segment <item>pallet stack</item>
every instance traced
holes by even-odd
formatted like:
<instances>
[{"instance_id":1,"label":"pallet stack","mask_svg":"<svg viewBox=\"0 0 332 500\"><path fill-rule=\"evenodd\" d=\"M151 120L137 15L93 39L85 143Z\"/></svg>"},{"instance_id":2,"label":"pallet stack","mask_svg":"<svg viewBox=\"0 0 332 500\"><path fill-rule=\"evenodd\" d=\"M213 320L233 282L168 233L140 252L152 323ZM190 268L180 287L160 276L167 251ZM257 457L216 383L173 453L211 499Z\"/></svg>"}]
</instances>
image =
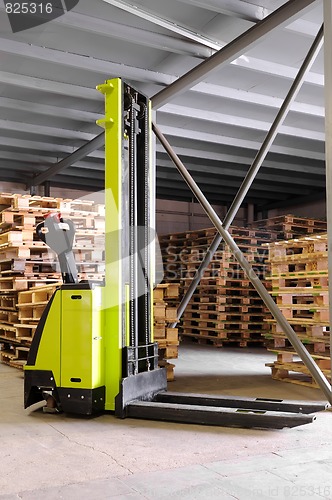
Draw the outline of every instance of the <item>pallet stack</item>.
<instances>
[{"instance_id":1,"label":"pallet stack","mask_svg":"<svg viewBox=\"0 0 332 500\"><path fill-rule=\"evenodd\" d=\"M292 215L283 215L274 217L268 219L264 219L253 222L251 226L255 228L261 228L270 229L276 232L278 236L278 239L283 240L292 239L301 236L326 232L327 228L327 220L299 217Z\"/></svg>"},{"instance_id":2,"label":"pallet stack","mask_svg":"<svg viewBox=\"0 0 332 500\"><path fill-rule=\"evenodd\" d=\"M26 362L31 343L40 318L47 304L55 290L58 284L55 283L51 285L31 287L29 290L18 292L16 308L17 312L17 321L12 325L1 325L2 328L0 341L2 341L3 347L0 351L0 358L2 362L11 366L22 369Z\"/></svg>"},{"instance_id":3,"label":"pallet stack","mask_svg":"<svg viewBox=\"0 0 332 500\"><path fill-rule=\"evenodd\" d=\"M269 260L271 267L272 294L282 312L292 326L297 335L316 361L327 377L331 378L329 349L330 344L328 281L328 240L326 234L308 236L297 239L269 244ZM293 348L277 323L272 319L267 322L270 326L270 331L265 334L268 350L277 353L277 359L274 363L266 365L271 367L273 379L314 387L318 387L307 369L297 356Z\"/></svg>"},{"instance_id":4,"label":"pallet stack","mask_svg":"<svg viewBox=\"0 0 332 500\"><path fill-rule=\"evenodd\" d=\"M228 344L244 347L252 343L264 344L263 334L267 327L265 319L268 313L263 303L227 246L221 245L203 276L184 314L181 324L181 332L183 336L194 338L197 342L211 343L217 346ZM170 235L160 238L165 259L165 280L169 282L173 278L181 281L181 297L185 293L216 234L215 228ZM264 281L267 270L266 260L267 256L267 248L261 245L276 238L275 232L269 230L232 227L230 232L241 250L252 265L257 275Z\"/></svg>"},{"instance_id":5,"label":"pallet stack","mask_svg":"<svg viewBox=\"0 0 332 500\"><path fill-rule=\"evenodd\" d=\"M57 198L1 193L0 198L0 339L2 347L0 357L2 361L15 366L22 366L27 357L30 343L40 314L54 288L54 284L62 279L56 255L42 242L36 237L35 228L38 223L43 221L47 213L60 213L65 218L70 218L75 223L76 229L74 251L79 271L79 279L102 280L104 276L104 205L96 204L92 201L75 200L65 200ZM38 286L38 293L33 290Z\"/></svg>"},{"instance_id":6,"label":"pallet stack","mask_svg":"<svg viewBox=\"0 0 332 500\"><path fill-rule=\"evenodd\" d=\"M42 242L37 239L35 232L36 225L43 220L48 213L60 213L65 218L70 218L75 224L76 231L75 236L74 253L79 272L79 280L103 281L105 271L104 254L104 225L105 207L92 201L80 200L65 200L57 198L1 193L0 198L0 357L2 362L18 368L24 368L32 339L41 315L56 287L61 281L61 275L56 255ZM166 366L169 380L174 378L174 365L167 361L178 356L178 329L167 328L167 323L176 320L176 305L178 301L179 285L161 286L155 292L155 337L160 345L159 354L161 366Z\"/></svg>"},{"instance_id":7,"label":"pallet stack","mask_svg":"<svg viewBox=\"0 0 332 500\"><path fill-rule=\"evenodd\" d=\"M160 284L154 290L154 306L154 340L158 342L159 364L160 367L166 367L167 371L167 380L170 381L174 380L174 365L167 360L178 358L179 341L178 328L171 328L167 325L177 320L177 308L174 304L178 302L180 284L172 283Z\"/></svg>"}]
</instances>

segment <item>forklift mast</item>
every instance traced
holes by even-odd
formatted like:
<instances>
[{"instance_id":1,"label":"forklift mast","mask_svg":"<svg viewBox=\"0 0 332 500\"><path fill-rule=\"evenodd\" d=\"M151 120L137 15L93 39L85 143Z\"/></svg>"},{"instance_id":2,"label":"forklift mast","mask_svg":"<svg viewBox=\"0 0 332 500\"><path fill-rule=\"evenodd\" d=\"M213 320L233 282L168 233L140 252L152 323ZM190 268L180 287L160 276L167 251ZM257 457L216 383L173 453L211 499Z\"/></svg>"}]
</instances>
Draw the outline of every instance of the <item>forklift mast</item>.
<instances>
[{"instance_id":1,"label":"forklift mast","mask_svg":"<svg viewBox=\"0 0 332 500\"><path fill-rule=\"evenodd\" d=\"M75 229L73 223L57 214L48 217L36 228L38 236L57 253L64 283L55 293L47 307L36 330L25 370L25 407L45 398L60 410L77 413L89 414L103 410L112 410L122 417L126 403L134 398L150 397L159 391L166 389L166 369L158 369L158 346L153 340L152 297L154 277L154 206L155 176L151 169L151 124L149 99L119 79L112 79L97 87L105 96L105 117L97 122L105 131L105 286L94 283L78 283L76 267L72 250Z\"/></svg>"}]
</instances>

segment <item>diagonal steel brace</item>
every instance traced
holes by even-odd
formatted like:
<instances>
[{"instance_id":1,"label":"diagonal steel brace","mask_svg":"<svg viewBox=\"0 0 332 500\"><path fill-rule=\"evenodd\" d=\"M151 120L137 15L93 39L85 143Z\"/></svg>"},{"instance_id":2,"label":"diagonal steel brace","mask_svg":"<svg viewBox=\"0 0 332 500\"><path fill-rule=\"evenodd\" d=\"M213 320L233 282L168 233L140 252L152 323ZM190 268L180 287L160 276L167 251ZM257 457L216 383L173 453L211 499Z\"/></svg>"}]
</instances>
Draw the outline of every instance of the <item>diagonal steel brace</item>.
<instances>
[{"instance_id":1,"label":"diagonal steel brace","mask_svg":"<svg viewBox=\"0 0 332 500\"><path fill-rule=\"evenodd\" d=\"M293 346L297 353L309 370L312 376L319 386L330 404L332 404L332 397L331 386L314 360L297 336L295 332L278 307L262 283L230 234L223 226L222 222L217 214L186 168L178 157L174 153L172 159L179 172L194 195L197 199L214 226L232 251L236 259L248 277L254 287L282 329ZM153 123L152 128L158 139L165 148L167 152L172 152L172 148L155 123Z\"/></svg>"},{"instance_id":2,"label":"diagonal steel brace","mask_svg":"<svg viewBox=\"0 0 332 500\"><path fill-rule=\"evenodd\" d=\"M281 126L285 119L290 108L302 86L306 76L315 60L323 44L323 25L319 31L306 57L303 62L286 97L259 150L228 211L223 222L224 229L228 230L234 219L252 184L258 173ZM181 301L178 308L177 315L179 321L188 304L207 267L210 263L222 240L221 234L217 233L197 271L189 287ZM172 155L176 153L166 150L173 161ZM171 327L176 327L177 321L171 324Z\"/></svg>"}]
</instances>

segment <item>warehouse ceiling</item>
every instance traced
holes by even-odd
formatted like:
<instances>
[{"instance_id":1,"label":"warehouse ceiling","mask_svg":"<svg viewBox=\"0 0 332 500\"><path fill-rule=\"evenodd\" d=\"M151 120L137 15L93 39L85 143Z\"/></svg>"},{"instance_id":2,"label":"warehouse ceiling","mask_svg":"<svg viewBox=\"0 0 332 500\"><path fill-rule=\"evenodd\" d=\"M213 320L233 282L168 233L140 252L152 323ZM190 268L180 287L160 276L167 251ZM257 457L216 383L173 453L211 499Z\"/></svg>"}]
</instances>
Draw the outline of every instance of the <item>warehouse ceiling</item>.
<instances>
[{"instance_id":1,"label":"warehouse ceiling","mask_svg":"<svg viewBox=\"0 0 332 500\"><path fill-rule=\"evenodd\" d=\"M120 76L149 96L153 96L287 2L276 0L186 0L80 0L70 12L41 26L13 33L4 6L4 0L0 0L0 180L34 184L33 178L90 141L102 131L94 122L103 115L103 96L94 88L106 79ZM158 109L156 118L157 124L211 202L229 205L261 145L322 23L323 13L322 2L318 0L286 24L273 30L258 43L209 75L191 89L178 94ZM325 194L323 52L320 51L246 198L263 209L311 199L323 199ZM49 178L51 186L65 186L91 191L104 189L104 152L101 148ZM166 199L191 200L192 196L161 146L157 142L157 197Z\"/></svg>"}]
</instances>

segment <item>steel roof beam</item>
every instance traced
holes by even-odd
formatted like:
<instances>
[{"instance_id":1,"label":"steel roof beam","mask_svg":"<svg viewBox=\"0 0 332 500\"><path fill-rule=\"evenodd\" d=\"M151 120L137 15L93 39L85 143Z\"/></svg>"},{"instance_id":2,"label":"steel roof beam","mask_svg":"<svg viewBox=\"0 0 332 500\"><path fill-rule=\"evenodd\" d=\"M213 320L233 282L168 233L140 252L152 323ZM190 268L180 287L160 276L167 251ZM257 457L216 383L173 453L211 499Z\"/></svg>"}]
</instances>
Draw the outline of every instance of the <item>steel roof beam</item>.
<instances>
[{"instance_id":1,"label":"steel roof beam","mask_svg":"<svg viewBox=\"0 0 332 500\"><path fill-rule=\"evenodd\" d=\"M52 49L20 42L10 39L0 38L0 52L11 54L26 58L26 60L32 59L73 68L81 69L102 75L105 79L105 75L112 76L119 76L136 81L157 83L161 85L168 85L177 78L176 77L162 73L144 69L98 59L92 57L88 57L59 50Z\"/></svg>"},{"instance_id":2,"label":"steel roof beam","mask_svg":"<svg viewBox=\"0 0 332 500\"><path fill-rule=\"evenodd\" d=\"M151 23L187 38L212 49L217 50L218 45L214 41L203 35L197 33L189 28L170 20L166 19L139 6L130 4L121 0L103 0L104 2L109 4L143 19Z\"/></svg>"},{"instance_id":3,"label":"steel roof beam","mask_svg":"<svg viewBox=\"0 0 332 500\"><path fill-rule=\"evenodd\" d=\"M202 58L208 57L212 54L211 49L199 42L194 42L142 29L107 20L89 16L73 11L68 11L65 16L60 16L53 20L52 22L69 28L100 35L110 38L114 38L127 41L131 41L136 44L149 47L153 47L157 49L179 54ZM0 4L0 13L5 11L4 6Z\"/></svg>"},{"instance_id":4,"label":"steel roof beam","mask_svg":"<svg viewBox=\"0 0 332 500\"><path fill-rule=\"evenodd\" d=\"M244 49L248 49L252 47L268 33L274 28L290 22L288 21L313 4L314 0L300 0L290 0L287 4L276 11L233 41L215 54L199 65L171 84L168 81L168 87L155 95L152 99L152 104L155 109L160 107L176 95L192 87L217 68L236 58ZM46 173L36 177L35 182L38 183L42 182L62 169L73 163L74 158L81 159L86 151L91 152L91 148L97 144L102 145L101 140L104 141L104 134L102 133L90 142L56 165L48 171L48 177ZM33 50L41 59L45 59L46 55L43 48L34 46ZM73 66L81 56L70 54L66 54ZM11 50L17 51L19 42L10 41ZM56 54L55 62L65 61L62 54ZM8 50L8 39L1 46L1 50L4 51ZM98 71L100 61L93 60L97 71ZM24 50L25 55L28 57L30 51ZM103 73L106 69L103 61ZM19 56L24 55L20 50ZM135 78L139 77L135 73ZM146 75L147 71L143 73Z\"/></svg>"},{"instance_id":5,"label":"steel roof beam","mask_svg":"<svg viewBox=\"0 0 332 500\"><path fill-rule=\"evenodd\" d=\"M210 168L215 169L222 168L217 166L217 162L221 164L224 173L226 163L226 168L229 167L229 173L233 176L237 176L238 168L234 169L233 163L234 163L246 170L246 166L251 164L255 155L255 151L251 154L243 155L229 153L219 153L215 151L211 152L192 148L178 147L172 147L178 156L193 158L204 161L206 170L208 172ZM322 161L314 165L310 164L300 163L298 158L296 159L297 163L282 161L273 161L270 154L264 162L262 169L265 171L270 171L274 174L280 174L283 172L275 172L285 170L288 172L294 172L294 173L299 181L298 176L299 171L303 175L309 174L313 176L325 176L325 163ZM167 154L161 146L156 144L157 158L163 160ZM209 164L209 160L214 163ZM282 178L286 179L283 175Z\"/></svg>"},{"instance_id":6,"label":"steel roof beam","mask_svg":"<svg viewBox=\"0 0 332 500\"><path fill-rule=\"evenodd\" d=\"M12 151L7 151L0 148L0 158L10 160L14 160L18 164L21 162L27 162L32 163L35 165L42 165L46 167L52 166L61 159L69 155L64 154L56 156L44 154L33 154L24 152ZM104 158L92 158L91 156L85 158L85 160L76 162L72 165L82 168L80 169L93 169L100 170L104 171Z\"/></svg>"},{"instance_id":7,"label":"steel roof beam","mask_svg":"<svg viewBox=\"0 0 332 500\"><path fill-rule=\"evenodd\" d=\"M23 112L27 112L28 116L31 114L43 115L48 117L50 116L70 120L83 122L87 122L92 125L100 116L99 114L88 111L84 111L66 107L66 108L54 105L49 105L22 100L20 100L4 97L0 97L0 109L8 109Z\"/></svg>"},{"instance_id":8,"label":"steel roof beam","mask_svg":"<svg viewBox=\"0 0 332 500\"><path fill-rule=\"evenodd\" d=\"M200 109L171 104L163 106L162 112L172 115L191 118L204 122L206 121L214 123L224 124L236 127L247 128L251 130L268 131L270 128L271 124L263 121L242 116L226 115L228 114L211 111L204 111L204 114ZM284 125L280 127L280 135L287 135L325 142L324 122L322 118L322 132Z\"/></svg>"},{"instance_id":9,"label":"steel roof beam","mask_svg":"<svg viewBox=\"0 0 332 500\"><path fill-rule=\"evenodd\" d=\"M192 92L229 100L234 101L238 101L258 105L264 107L274 108L279 110L283 102L283 99L278 97L266 95L238 89L206 83L200 83L191 89ZM303 102L294 102L290 108L291 112L312 116L318 116L324 118L325 114L324 107ZM158 111L162 112L163 108Z\"/></svg>"},{"instance_id":10,"label":"steel roof beam","mask_svg":"<svg viewBox=\"0 0 332 500\"><path fill-rule=\"evenodd\" d=\"M175 75L168 74L112 62L99 59L48 48L28 44L4 38L0 38L0 52L12 54L46 62L53 62L65 66L72 67L105 75L119 75L125 78L146 83L151 83L167 87L155 94L154 98L162 92L166 90L170 84L177 82L181 79L181 87L184 76L188 82L193 71L195 76L199 68L199 73L203 72L202 65L209 62L209 66L213 65L218 61L214 60L218 53L220 60L222 55L226 58L229 53L235 53L234 43L236 47L244 44L237 40L252 30L249 30L242 35L223 47L219 45L222 49L217 52L212 56L193 68L191 71L179 78ZM231 61L229 58L223 63L218 64L218 68L229 62L239 68L246 68L244 69L289 79L294 79L297 72L296 68L251 57L247 59L239 57L242 53L238 52ZM311 72L306 77L306 83L322 86L324 82L323 75ZM202 75L194 84L188 84L187 90L190 89L206 77ZM154 106L156 110L171 99L163 99L163 103L157 105L156 99ZM304 4L310 2L312 3L318 0L301 0ZM261 23L265 23L269 18L267 18L252 28L256 29ZM300 1L298 0L290 0L290 3ZM16 75L17 83L20 83ZM271 14L273 17L276 13Z\"/></svg>"},{"instance_id":11,"label":"steel roof beam","mask_svg":"<svg viewBox=\"0 0 332 500\"><path fill-rule=\"evenodd\" d=\"M157 199L166 199L189 202L192 202L192 195L189 190L178 190L174 193L172 189L164 188L157 188L156 195ZM233 196L227 195L223 195L222 198L218 196L213 196L211 193L210 198L212 203L216 205L220 204L224 204L233 200ZM264 205L264 199L259 202L259 206ZM249 201L254 202L254 200L248 200Z\"/></svg>"},{"instance_id":12,"label":"steel roof beam","mask_svg":"<svg viewBox=\"0 0 332 500\"><path fill-rule=\"evenodd\" d=\"M255 193L251 196L257 200L262 199L267 199L282 200L286 199L289 195L281 193L274 193L270 191L269 192L265 191L264 193ZM157 179L157 190L158 186L169 189L175 191L183 189L178 183L176 188L174 188L174 182L162 179ZM219 204L222 204L222 200L225 194L226 195L234 196L236 193L236 188L232 189L226 187L226 189L221 181L220 183L220 199ZM214 187L208 184L201 184L202 188L207 195L213 194L218 196L215 184Z\"/></svg>"},{"instance_id":13,"label":"steel roof beam","mask_svg":"<svg viewBox=\"0 0 332 500\"><path fill-rule=\"evenodd\" d=\"M181 138L185 138L194 141L199 141L208 143L212 143L220 145L227 145L246 149L255 150L257 151L262 144L257 141L242 139L193 130L159 124L159 127L163 134L170 137ZM301 149L293 147L280 145L273 145L269 151L280 154L315 159L324 160L325 156L323 149L324 149L324 145L322 142L322 151L314 151L307 149L307 145L305 143Z\"/></svg>"},{"instance_id":14,"label":"steel roof beam","mask_svg":"<svg viewBox=\"0 0 332 500\"><path fill-rule=\"evenodd\" d=\"M200 7L204 9L234 17L246 20L252 22L257 22L261 20L268 15L271 11L261 6L239 0L236 1L232 0L179 0L183 3Z\"/></svg>"},{"instance_id":15,"label":"steel roof beam","mask_svg":"<svg viewBox=\"0 0 332 500\"><path fill-rule=\"evenodd\" d=\"M283 175L279 175L275 172L266 174L261 172L258 175L257 180L261 182L266 181L269 183L273 183L273 188L275 183L286 184L293 185L291 184L324 188L325 186L325 169L321 169L319 176L316 173L311 176L307 176L303 174L299 177L299 171L292 177ZM246 165L242 163L238 163L236 168L231 164L222 162L218 165L209 165L198 163L185 162L193 176L195 172L202 173L214 176L222 176L226 178L228 177L242 180L246 174L248 169ZM157 158L156 163L158 167L169 169L173 163L169 160ZM177 154L176 149L173 150ZM250 163L251 166L252 161Z\"/></svg>"},{"instance_id":16,"label":"steel roof beam","mask_svg":"<svg viewBox=\"0 0 332 500\"><path fill-rule=\"evenodd\" d=\"M264 195L268 192L276 193L295 194L305 194L309 195L312 189L305 189L297 184L296 187L291 185L285 186L267 184L257 181L251 186L252 196L256 195L261 198L262 194L259 192L264 190ZM211 185L215 188L219 185L222 189L225 187L230 187L239 188L240 184L240 181L224 178L222 168L219 174L211 174L208 176L199 175L199 171L193 172L187 164L188 170L191 170L191 174L197 183L206 185L207 186ZM175 177L174 169L158 169L157 178L159 180L163 179L170 180ZM325 186L316 186L320 188ZM159 167L158 161L156 166ZM307 185L310 186L310 181ZM313 189L315 186L311 185Z\"/></svg>"},{"instance_id":17,"label":"steel roof beam","mask_svg":"<svg viewBox=\"0 0 332 500\"><path fill-rule=\"evenodd\" d=\"M237 0L236 2L233 0L210 0L206 1L202 0L179 0L183 3L200 7L218 13L224 14L231 17L234 17L245 20L252 23L256 23L271 14L272 10L256 4L254 1L249 3L247 1ZM317 32L318 26L310 21L299 19L286 26L285 29L314 38Z\"/></svg>"},{"instance_id":18,"label":"steel roof beam","mask_svg":"<svg viewBox=\"0 0 332 500\"><path fill-rule=\"evenodd\" d=\"M7 85L35 91L39 93L41 92L50 93L57 95L66 96L72 98L103 102L102 95L91 88L69 84L61 82L57 82L29 76L2 71L0 71L0 84Z\"/></svg>"},{"instance_id":19,"label":"steel roof beam","mask_svg":"<svg viewBox=\"0 0 332 500\"><path fill-rule=\"evenodd\" d=\"M24 149L30 151L36 151L38 155L41 151L46 152L53 156L58 152L60 157L66 154L71 155L75 152L75 148L68 146L55 144L47 142L33 141L3 137L0 137L0 146L4 146L5 149L10 150L11 147L15 151L18 149ZM104 158L104 153L101 151L96 151L97 147L95 150L90 151L91 158ZM81 147L83 147L91 143L86 143Z\"/></svg>"},{"instance_id":20,"label":"steel roof beam","mask_svg":"<svg viewBox=\"0 0 332 500\"><path fill-rule=\"evenodd\" d=\"M272 30L277 27L281 27L291 22L291 20L312 6L316 0L289 0L288 2L217 52L212 56L195 67L166 88L155 95L152 99L152 105L154 109L158 109L165 104L178 95L193 87L193 86L206 78L216 70L235 59L246 51L250 49L260 41Z\"/></svg>"},{"instance_id":21,"label":"steel roof beam","mask_svg":"<svg viewBox=\"0 0 332 500\"><path fill-rule=\"evenodd\" d=\"M102 19L81 14L76 11L67 12L65 16L58 17L54 22L61 25L87 32L94 33L110 38L114 38L127 41L131 41L136 44L183 55L187 55L195 57L204 58L208 57L212 54L210 49L204 46L200 42L196 43L171 36L134 27Z\"/></svg>"},{"instance_id":22,"label":"steel roof beam","mask_svg":"<svg viewBox=\"0 0 332 500\"><path fill-rule=\"evenodd\" d=\"M70 155L59 162L45 172L38 175L34 177L32 184L29 184L29 186L34 185L38 185L51 178L62 170L70 166L77 161L78 161L101 147L104 146L105 137L104 136L104 131L92 140L81 147L75 151Z\"/></svg>"},{"instance_id":23,"label":"steel roof beam","mask_svg":"<svg viewBox=\"0 0 332 500\"><path fill-rule=\"evenodd\" d=\"M89 141L95 137L95 135L90 133L68 129L59 128L44 126L40 125L30 124L6 120L0 118L0 129L7 131L14 132L22 132L28 135L35 135L44 136L48 138L64 139L68 145L68 141L80 141L84 142Z\"/></svg>"}]
</instances>

